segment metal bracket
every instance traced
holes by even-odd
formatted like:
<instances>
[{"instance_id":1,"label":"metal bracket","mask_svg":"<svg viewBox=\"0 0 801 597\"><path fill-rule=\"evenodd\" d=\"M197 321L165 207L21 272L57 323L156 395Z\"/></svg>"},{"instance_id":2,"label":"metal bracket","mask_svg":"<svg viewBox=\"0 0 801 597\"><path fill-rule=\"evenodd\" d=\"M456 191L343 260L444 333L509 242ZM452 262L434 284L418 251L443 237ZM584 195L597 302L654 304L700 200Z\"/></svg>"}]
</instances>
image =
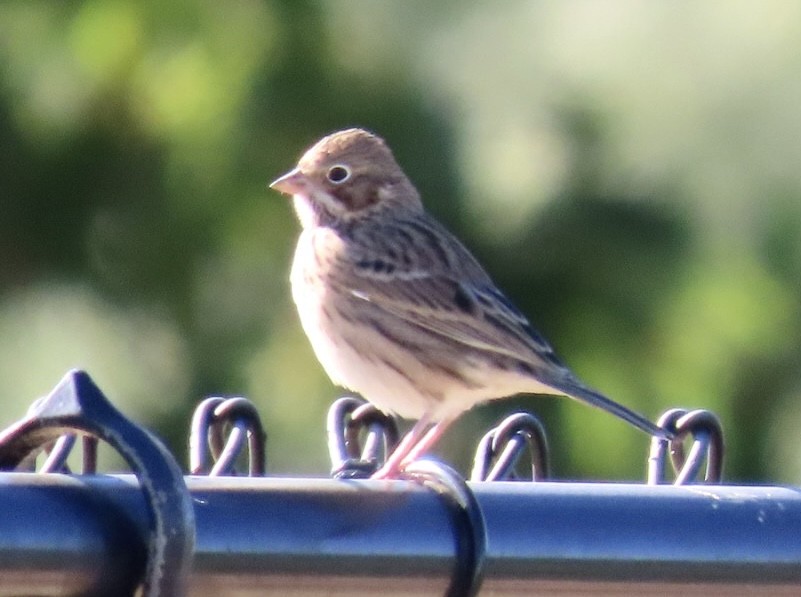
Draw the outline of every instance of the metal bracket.
<instances>
[{"instance_id":1,"label":"metal bracket","mask_svg":"<svg viewBox=\"0 0 801 597\"><path fill-rule=\"evenodd\" d=\"M148 597L172 597L186 594L194 547L195 523L192 502L179 467L170 453L157 438L122 415L108 400L85 372L72 369L48 396L38 401L23 419L0 433L0 470L13 470L65 433L80 432L90 434L107 442L122 455L137 477L147 502L150 518L150 530L147 543L148 560L143 583L143 594Z\"/></svg>"}]
</instances>

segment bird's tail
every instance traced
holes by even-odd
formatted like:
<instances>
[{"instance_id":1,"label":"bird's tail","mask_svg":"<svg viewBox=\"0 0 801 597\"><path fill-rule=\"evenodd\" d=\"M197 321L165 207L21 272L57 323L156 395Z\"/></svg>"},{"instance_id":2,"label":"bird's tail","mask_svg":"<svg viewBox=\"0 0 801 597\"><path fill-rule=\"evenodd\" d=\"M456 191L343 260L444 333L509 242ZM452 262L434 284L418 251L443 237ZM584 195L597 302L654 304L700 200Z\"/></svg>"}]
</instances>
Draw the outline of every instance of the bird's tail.
<instances>
[{"instance_id":1,"label":"bird's tail","mask_svg":"<svg viewBox=\"0 0 801 597\"><path fill-rule=\"evenodd\" d=\"M672 434L668 431L659 427L647 418L612 400L600 393L582 384L577 380L568 378L557 383L549 383L548 385L564 393L570 397L608 412L616 416L650 435L663 439L672 439Z\"/></svg>"}]
</instances>

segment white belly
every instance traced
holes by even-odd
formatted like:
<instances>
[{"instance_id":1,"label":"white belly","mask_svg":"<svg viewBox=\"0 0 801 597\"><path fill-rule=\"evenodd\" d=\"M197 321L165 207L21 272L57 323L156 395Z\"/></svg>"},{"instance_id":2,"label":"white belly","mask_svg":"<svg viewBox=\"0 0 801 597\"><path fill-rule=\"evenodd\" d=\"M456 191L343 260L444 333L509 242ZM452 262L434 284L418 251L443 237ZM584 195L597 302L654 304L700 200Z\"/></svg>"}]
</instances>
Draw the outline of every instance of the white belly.
<instances>
[{"instance_id":1,"label":"white belly","mask_svg":"<svg viewBox=\"0 0 801 597\"><path fill-rule=\"evenodd\" d=\"M319 361L333 382L357 392L383 410L408 418L418 418L425 412L430 412L433 419L453 416L481 402L523 392L553 393L551 389L517 373L499 371L483 359L455 356L452 364L467 379L468 383L427 365L425 355L410 354L405 347L389 341L359 316L360 310L365 315L374 308L367 302L354 306L359 300L349 295L338 295L325 287L313 254L313 236L304 231L298 243L291 275L292 292L303 328ZM349 313L348 319L343 319L341 312Z\"/></svg>"},{"instance_id":2,"label":"white belly","mask_svg":"<svg viewBox=\"0 0 801 597\"><path fill-rule=\"evenodd\" d=\"M292 294L302 326L321 365L334 383L357 392L383 410L409 418L418 418L435 404L435 400L422 396L418 388L410 381L423 372L408 372L403 368L403 375L387 364L390 357L380 357L374 348L377 343L385 345L381 353L393 349L374 332L365 327L341 319L331 303L338 297L332 296L312 270L313 259L311 243L302 238L298 245L291 275ZM411 359L403 359L398 349L393 357L408 362L406 368L415 369Z\"/></svg>"}]
</instances>

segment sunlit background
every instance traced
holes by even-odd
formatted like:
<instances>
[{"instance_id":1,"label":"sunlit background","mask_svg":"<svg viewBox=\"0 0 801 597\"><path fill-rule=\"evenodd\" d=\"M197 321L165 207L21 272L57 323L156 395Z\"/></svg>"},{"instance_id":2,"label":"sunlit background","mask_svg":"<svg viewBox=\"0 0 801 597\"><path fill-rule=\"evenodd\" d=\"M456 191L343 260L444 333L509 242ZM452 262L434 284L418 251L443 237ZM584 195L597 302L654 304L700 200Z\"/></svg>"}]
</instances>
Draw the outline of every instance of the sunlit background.
<instances>
[{"instance_id":1,"label":"sunlit background","mask_svg":"<svg viewBox=\"0 0 801 597\"><path fill-rule=\"evenodd\" d=\"M801 3L580 1L526 2L190 1L97 0L86 2L3 2L0 6L0 374L3 390L0 426L15 421L71 367L84 367L124 413L158 432L184 462L188 423L195 402L207 395L244 395L258 403L268 434L268 468L274 474L327 474L324 422L327 405L342 392L328 382L302 334L289 294L288 272L298 227L288 201L266 188L268 182L291 167L306 146L333 130L359 124L385 136L432 212L457 232L584 380L652 418L671 406L711 408L723 421L727 442L726 479L738 482L801 483L801 20ZM545 420L557 478L634 479L643 477L648 438L604 413L558 398L522 397L473 410L452 431L439 452L464 471L482 429L513 409L531 409Z\"/></svg>"}]
</instances>

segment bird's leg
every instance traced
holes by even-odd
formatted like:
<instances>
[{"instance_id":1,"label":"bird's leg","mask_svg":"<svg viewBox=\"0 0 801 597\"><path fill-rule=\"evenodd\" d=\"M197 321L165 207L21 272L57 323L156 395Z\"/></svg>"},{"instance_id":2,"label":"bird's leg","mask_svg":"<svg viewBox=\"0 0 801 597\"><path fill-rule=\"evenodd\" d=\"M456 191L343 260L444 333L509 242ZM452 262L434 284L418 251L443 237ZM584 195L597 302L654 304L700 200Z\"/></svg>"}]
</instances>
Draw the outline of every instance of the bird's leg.
<instances>
[{"instance_id":1,"label":"bird's leg","mask_svg":"<svg viewBox=\"0 0 801 597\"><path fill-rule=\"evenodd\" d=\"M429 414L425 413L414 425L410 431L403 438L400 443L389 456L383 466L370 477L373 479L381 479L396 478L401 468L401 464L406 458L409 453L414 449L416 444L427 436L429 429L433 429Z\"/></svg>"},{"instance_id":2,"label":"bird's leg","mask_svg":"<svg viewBox=\"0 0 801 597\"><path fill-rule=\"evenodd\" d=\"M408 465L422 456L432 448L435 443L439 440L445 431L456 418L449 418L441 420L432 426L426 433L412 448L405 456L400 463L400 469L402 470Z\"/></svg>"},{"instance_id":3,"label":"bird's leg","mask_svg":"<svg viewBox=\"0 0 801 597\"><path fill-rule=\"evenodd\" d=\"M444 432L455 419L455 417L441 420L432 425L429 417L425 416L419 420L386 462L371 478L376 479L383 479L396 478L401 471L412 462L416 460L429 450L440 438Z\"/></svg>"}]
</instances>

